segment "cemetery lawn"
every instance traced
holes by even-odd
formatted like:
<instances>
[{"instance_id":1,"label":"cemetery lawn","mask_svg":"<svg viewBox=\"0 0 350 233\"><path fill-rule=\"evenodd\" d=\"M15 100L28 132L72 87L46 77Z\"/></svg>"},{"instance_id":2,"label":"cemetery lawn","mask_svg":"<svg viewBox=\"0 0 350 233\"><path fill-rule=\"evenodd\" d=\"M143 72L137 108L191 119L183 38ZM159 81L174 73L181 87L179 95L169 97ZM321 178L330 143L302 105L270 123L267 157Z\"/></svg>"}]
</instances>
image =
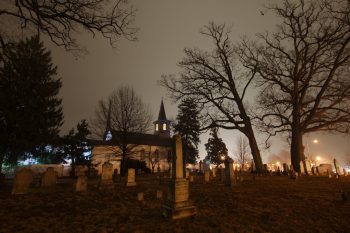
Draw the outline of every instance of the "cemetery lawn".
<instances>
[{"instance_id":1,"label":"cemetery lawn","mask_svg":"<svg viewBox=\"0 0 350 233\"><path fill-rule=\"evenodd\" d=\"M124 181L116 182L114 190L101 191L97 189L97 180L89 180L88 192L80 194L73 192L73 179L61 179L55 188L44 189L36 187L31 188L30 193L25 195L11 195L11 182L7 181L7 186L0 190L0 233L27 232L60 232L64 233L97 232L187 232L350 232L350 200L343 202L340 189L350 192L350 177L342 177L338 180L325 177L300 177L296 181L284 176L266 176L253 178L250 174L245 174L243 182L238 184L232 188L224 186L218 179L212 181L208 184L203 184L200 177L196 177L195 183L190 183L190 197L197 209L197 214L191 218L173 221L165 218L161 215L161 207L164 200L156 199L156 190L163 190L163 199L167 192L167 181L159 185L156 175L144 175L136 177L137 187L125 187ZM140 192L144 193L144 202L139 202L136 195Z\"/></svg>"}]
</instances>

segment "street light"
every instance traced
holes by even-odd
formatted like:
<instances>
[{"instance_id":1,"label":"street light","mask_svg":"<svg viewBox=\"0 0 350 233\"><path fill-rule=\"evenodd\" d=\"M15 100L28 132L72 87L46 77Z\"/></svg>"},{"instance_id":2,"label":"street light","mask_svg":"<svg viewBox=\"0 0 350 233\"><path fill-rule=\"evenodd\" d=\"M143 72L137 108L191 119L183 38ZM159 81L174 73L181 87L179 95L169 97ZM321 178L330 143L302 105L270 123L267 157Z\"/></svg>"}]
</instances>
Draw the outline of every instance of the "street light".
<instances>
[{"instance_id":1,"label":"street light","mask_svg":"<svg viewBox=\"0 0 350 233\"><path fill-rule=\"evenodd\" d=\"M318 163L319 165L319 163L321 159L321 157L319 156L317 156L316 159L317 162L316 165L316 167Z\"/></svg>"}]
</instances>

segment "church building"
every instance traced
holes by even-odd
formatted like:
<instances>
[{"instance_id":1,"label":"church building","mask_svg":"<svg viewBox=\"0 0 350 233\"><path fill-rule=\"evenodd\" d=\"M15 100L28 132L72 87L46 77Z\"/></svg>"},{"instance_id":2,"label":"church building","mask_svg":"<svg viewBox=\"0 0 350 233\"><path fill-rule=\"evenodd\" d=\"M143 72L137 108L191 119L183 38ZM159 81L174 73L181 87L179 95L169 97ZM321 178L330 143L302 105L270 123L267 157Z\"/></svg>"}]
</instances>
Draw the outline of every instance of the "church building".
<instances>
[{"instance_id":1,"label":"church building","mask_svg":"<svg viewBox=\"0 0 350 233\"><path fill-rule=\"evenodd\" d=\"M127 145L129 152L127 158L143 161L146 163L147 167L156 172L159 166L161 171L168 171L171 164L172 142L170 132L170 121L167 120L163 101L161 102L158 118L154 123L154 130L153 134L137 133L128 132L126 137ZM118 169L118 174L120 171L121 155L120 144L121 132L116 131L109 129L109 124L107 121L107 128L103 140L95 142L92 151L92 159L94 164L99 164L96 168L101 175L102 170L102 165L106 160L113 164L113 169Z\"/></svg>"}]
</instances>

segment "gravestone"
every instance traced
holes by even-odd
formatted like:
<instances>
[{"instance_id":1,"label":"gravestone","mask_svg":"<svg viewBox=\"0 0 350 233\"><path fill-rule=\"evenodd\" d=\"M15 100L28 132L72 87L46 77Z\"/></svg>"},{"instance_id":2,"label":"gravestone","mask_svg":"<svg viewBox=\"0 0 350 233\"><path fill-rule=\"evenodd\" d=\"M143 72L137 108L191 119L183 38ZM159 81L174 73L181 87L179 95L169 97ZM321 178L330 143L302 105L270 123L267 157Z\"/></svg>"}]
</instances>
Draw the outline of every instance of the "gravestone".
<instances>
[{"instance_id":1,"label":"gravestone","mask_svg":"<svg viewBox=\"0 0 350 233\"><path fill-rule=\"evenodd\" d=\"M109 162L105 161L102 166L102 170L101 179L99 185L99 189L110 189L114 188L113 177L113 165Z\"/></svg>"},{"instance_id":2,"label":"gravestone","mask_svg":"<svg viewBox=\"0 0 350 233\"><path fill-rule=\"evenodd\" d=\"M33 172L28 168L22 168L22 169L16 172L13 184L12 194L24 194L28 192L30 184L32 183L33 179Z\"/></svg>"},{"instance_id":3,"label":"gravestone","mask_svg":"<svg viewBox=\"0 0 350 233\"><path fill-rule=\"evenodd\" d=\"M347 172L346 169L343 168L343 172L344 176L347 176Z\"/></svg>"},{"instance_id":4,"label":"gravestone","mask_svg":"<svg viewBox=\"0 0 350 233\"><path fill-rule=\"evenodd\" d=\"M339 167L338 163L336 159L333 160L336 174L340 175L339 174Z\"/></svg>"},{"instance_id":5,"label":"gravestone","mask_svg":"<svg viewBox=\"0 0 350 233\"><path fill-rule=\"evenodd\" d=\"M286 163L283 163L283 172L284 174L288 174L289 171L288 166Z\"/></svg>"},{"instance_id":6,"label":"gravestone","mask_svg":"<svg viewBox=\"0 0 350 233\"><path fill-rule=\"evenodd\" d=\"M300 174L307 174L305 168L305 166L304 161L300 161Z\"/></svg>"},{"instance_id":7,"label":"gravestone","mask_svg":"<svg viewBox=\"0 0 350 233\"><path fill-rule=\"evenodd\" d=\"M163 194L162 190L157 190L156 195L157 200L158 199L162 199L163 198Z\"/></svg>"},{"instance_id":8,"label":"gravestone","mask_svg":"<svg viewBox=\"0 0 350 233\"><path fill-rule=\"evenodd\" d=\"M212 175L215 179L216 175L217 168L213 168L212 171Z\"/></svg>"},{"instance_id":9,"label":"gravestone","mask_svg":"<svg viewBox=\"0 0 350 233\"><path fill-rule=\"evenodd\" d=\"M175 151L172 158L172 167L173 167L168 189L168 195L166 203L162 207L162 212L165 217L169 217L173 219L179 219L191 216L195 214L196 210L192 203L190 202L189 197L189 181L184 178L183 167L182 139L180 135L175 135L173 138L173 151Z\"/></svg>"},{"instance_id":10,"label":"gravestone","mask_svg":"<svg viewBox=\"0 0 350 233\"><path fill-rule=\"evenodd\" d=\"M46 171L43 173L41 181L41 187L48 187L55 186L57 182L57 173L55 172L53 167L48 167Z\"/></svg>"},{"instance_id":11,"label":"gravestone","mask_svg":"<svg viewBox=\"0 0 350 233\"><path fill-rule=\"evenodd\" d=\"M137 197L138 201L143 202L144 200L144 194L145 193L142 192L138 193Z\"/></svg>"},{"instance_id":12,"label":"gravestone","mask_svg":"<svg viewBox=\"0 0 350 233\"><path fill-rule=\"evenodd\" d=\"M206 183L210 181L210 171L208 170L206 170L204 174L204 182Z\"/></svg>"},{"instance_id":13,"label":"gravestone","mask_svg":"<svg viewBox=\"0 0 350 233\"><path fill-rule=\"evenodd\" d=\"M312 175L312 169L310 160L306 159L305 159L304 163L306 170L306 174L308 175Z\"/></svg>"},{"instance_id":14,"label":"gravestone","mask_svg":"<svg viewBox=\"0 0 350 233\"><path fill-rule=\"evenodd\" d=\"M199 162L199 173L202 173L203 171L203 163L201 159Z\"/></svg>"},{"instance_id":15,"label":"gravestone","mask_svg":"<svg viewBox=\"0 0 350 233\"><path fill-rule=\"evenodd\" d=\"M233 161L228 159L226 159L225 162L225 185L228 186L236 184L236 182L234 172Z\"/></svg>"},{"instance_id":16,"label":"gravestone","mask_svg":"<svg viewBox=\"0 0 350 233\"><path fill-rule=\"evenodd\" d=\"M136 186L135 177L135 169L131 168L129 168L128 171L127 177L127 181L126 186L128 187L132 186Z\"/></svg>"},{"instance_id":17,"label":"gravestone","mask_svg":"<svg viewBox=\"0 0 350 233\"><path fill-rule=\"evenodd\" d=\"M87 191L87 176L83 175L79 175L81 176L78 176L76 181L75 184L75 191L78 192L83 192Z\"/></svg>"}]
</instances>

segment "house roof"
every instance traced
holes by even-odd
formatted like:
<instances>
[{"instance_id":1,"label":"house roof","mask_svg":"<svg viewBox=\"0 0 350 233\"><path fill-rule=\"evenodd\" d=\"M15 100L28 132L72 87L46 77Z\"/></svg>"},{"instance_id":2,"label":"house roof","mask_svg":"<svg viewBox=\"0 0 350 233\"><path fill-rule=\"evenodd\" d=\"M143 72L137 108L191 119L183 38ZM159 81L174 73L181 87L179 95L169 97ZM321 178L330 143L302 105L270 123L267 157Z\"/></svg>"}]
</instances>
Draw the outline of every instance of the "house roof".
<instances>
[{"instance_id":1,"label":"house roof","mask_svg":"<svg viewBox=\"0 0 350 233\"><path fill-rule=\"evenodd\" d=\"M134 133L128 132L126 136L126 143L129 144L142 145L161 146L168 147L172 147L173 143L172 139L167 137L163 137L159 135L150 134L138 133ZM121 143L122 139L123 132L119 131L111 131L112 135L112 139L108 141L98 140L93 141L92 144L95 145L117 145Z\"/></svg>"}]
</instances>

